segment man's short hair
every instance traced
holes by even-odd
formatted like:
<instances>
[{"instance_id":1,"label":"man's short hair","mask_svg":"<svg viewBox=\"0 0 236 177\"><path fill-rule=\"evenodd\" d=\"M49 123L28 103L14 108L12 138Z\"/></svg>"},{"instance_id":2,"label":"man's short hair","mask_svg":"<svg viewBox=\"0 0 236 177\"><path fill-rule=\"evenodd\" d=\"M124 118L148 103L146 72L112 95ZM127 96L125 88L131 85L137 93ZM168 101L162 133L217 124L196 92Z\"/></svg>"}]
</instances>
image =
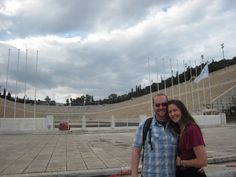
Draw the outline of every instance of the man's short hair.
<instances>
[{"instance_id":1,"label":"man's short hair","mask_svg":"<svg viewBox=\"0 0 236 177\"><path fill-rule=\"evenodd\" d=\"M166 94L162 93L156 93L158 94L154 95L152 101L153 99L153 105L154 103L154 99L155 97L164 96L166 97L166 101L168 101L168 98Z\"/></svg>"}]
</instances>

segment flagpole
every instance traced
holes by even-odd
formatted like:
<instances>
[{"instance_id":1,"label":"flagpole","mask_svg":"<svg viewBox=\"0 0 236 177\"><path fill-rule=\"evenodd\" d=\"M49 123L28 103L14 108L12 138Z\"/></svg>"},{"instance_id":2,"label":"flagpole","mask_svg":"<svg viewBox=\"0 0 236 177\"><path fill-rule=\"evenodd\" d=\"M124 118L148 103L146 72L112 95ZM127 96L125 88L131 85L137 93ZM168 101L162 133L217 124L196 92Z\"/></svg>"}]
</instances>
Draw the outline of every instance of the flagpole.
<instances>
[{"instance_id":1,"label":"flagpole","mask_svg":"<svg viewBox=\"0 0 236 177\"><path fill-rule=\"evenodd\" d=\"M18 86L18 80L16 76L16 78L15 91L15 95L14 110L14 118L16 118L16 102L17 98ZM19 63L20 53L20 49L18 49L17 64L17 66L16 75L18 75L19 69Z\"/></svg>"},{"instance_id":2,"label":"flagpole","mask_svg":"<svg viewBox=\"0 0 236 177\"><path fill-rule=\"evenodd\" d=\"M193 86L192 73L191 60L189 61L190 69L190 75L191 81L190 79L190 84L191 88L190 86L191 90L191 94L192 106L192 112L196 111L194 110L195 106L193 96Z\"/></svg>"},{"instance_id":3,"label":"flagpole","mask_svg":"<svg viewBox=\"0 0 236 177\"><path fill-rule=\"evenodd\" d=\"M34 106L34 118L36 118L36 81L35 83L35 93L34 97L35 95ZM35 73L37 77L37 73L38 59L38 51L37 49L36 58L36 66Z\"/></svg>"},{"instance_id":4,"label":"flagpole","mask_svg":"<svg viewBox=\"0 0 236 177\"><path fill-rule=\"evenodd\" d=\"M151 108L150 106L151 110L151 116L154 117L153 112L152 99L152 93L151 84L150 71L149 58L148 56L148 66L149 76L150 90L150 104Z\"/></svg>"},{"instance_id":5,"label":"flagpole","mask_svg":"<svg viewBox=\"0 0 236 177\"><path fill-rule=\"evenodd\" d=\"M27 59L28 51L26 48L26 54L25 61L26 59L25 68L25 78L24 91L24 119L26 116L26 82L27 68Z\"/></svg>"},{"instance_id":6,"label":"flagpole","mask_svg":"<svg viewBox=\"0 0 236 177\"><path fill-rule=\"evenodd\" d=\"M177 59L177 64L178 76L177 75L178 79L178 94L180 100L180 83L179 72L179 68L178 61Z\"/></svg>"},{"instance_id":7,"label":"flagpole","mask_svg":"<svg viewBox=\"0 0 236 177\"><path fill-rule=\"evenodd\" d=\"M197 82L197 88L198 102L198 113L200 110L200 104L201 106L200 99L200 93L198 92L200 92L199 88L199 84ZM195 65L196 79L198 75L196 62L195 60Z\"/></svg>"},{"instance_id":8,"label":"flagpole","mask_svg":"<svg viewBox=\"0 0 236 177\"><path fill-rule=\"evenodd\" d=\"M165 74L163 74L164 84L165 95L167 95L166 84ZM165 69L164 60L165 59L162 59L163 65L161 66L164 66Z\"/></svg>"},{"instance_id":9,"label":"flagpole","mask_svg":"<svg viewBox=\"0 0 236 177\"><path fill-rule=\"evenodd\" d=\"M211 87L211 83L210 74L209 75L208 82L209 88L209 92L210 96L209 94L210 98L210 101L209 102L212 110L211 98L212 99Z\"/></svg>"},{"instance_id":10,"label":"flagpole","mask_svg":"<svg viewBox=\"0 0 236 177\"><path fill-rule=\"evenodd\" d=\"M164 83L165 95L167 95L166 85L166 81L165 74L163 74Z\"/></svg>"},{"instance_id":11,"label":"flagpole","mask_svg":"<svg viewBox=\"0 0 236 177\"><path fill-rule=\"evenodd\" d=\"M188 108L187 94L187 89L186 76L187 66L184 62L184 61L183 59L183 63L185 70L184 71L184 75L185 87L186 101L185 103Z\"/></svg>"},{"instance_id":12,"label":"flagpole","mask_svg":"<svg viewBox=\"0 0 236 177\"><path fill-rule=\"evenodd\" d=\"M205 83L204 82L206 81L203 80L203 95L204 99L203 97L204 103L204 107L206 107L206 101L205 88ZM202 59L201 70L202 72L204 61L204 56L202 53L201 57Z\"/></svg>"},{"instance_id":13,"label":"flagpole","mask_svg":"<svg viewBox=\"0 0 236 177\"><path fill-rule=\"evenodd\" d=\"M173 71L171 59L170 59L171 73L171 89L172 93L171 91L172 95L172 100L174 98L174 94L173 85Z\"/></svg>"},{"instance_id":14,"label":"flagpole","mask_svg":"<svg viewBox=\"0 0 236 177\"><path fill-rule=\"evenodd\" d=\"M11 49L9 47L8 57L7 72L6 79L6 83L5 88L6 86L5 90L6 90L5 94L4 103L4 111L3 118L7 117L6 116L6 100L8 85L8 78L9 70L10 56Z\"/></svg>"},{"instance_id":15,"label":"flagpole","mask_svg":"<svg viewBox=\"0 0 236 177\"><path fill-rule=\"evenodd\" d=\"M164 84L164 80L162 75L160 75L161 81L161 85L163 81ZM163 88L164 90L164 87Z\"/></svg>"},{"instance_id":16,"label":"flagpole","mask_svg":"<svg viewBox=\"0 0 236 177\"><path fill-rule=\"evenodd\" d=\"M158 94L160 89L159 88L159 82L158 75L158 71L156 72L157 78L157 92ZM157 57L156 59L156 67L157 65Z\"/></svg>"}]
</instances>

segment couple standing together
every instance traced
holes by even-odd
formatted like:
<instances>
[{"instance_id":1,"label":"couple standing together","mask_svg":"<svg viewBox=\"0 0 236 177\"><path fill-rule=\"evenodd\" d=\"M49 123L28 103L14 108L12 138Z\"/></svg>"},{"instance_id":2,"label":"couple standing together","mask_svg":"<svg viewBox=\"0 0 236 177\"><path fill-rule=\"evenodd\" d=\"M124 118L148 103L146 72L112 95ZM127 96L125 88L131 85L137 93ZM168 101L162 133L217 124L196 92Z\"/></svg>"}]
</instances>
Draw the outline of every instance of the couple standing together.
<instances>
[{"instance_id":1,"label":"couple standing together","mask_svg":"<svg viewBox=\"0 0 236 177\"><path fill-rule=\"evenodd\" d=\"M142 162L142 177L206 177L203 167L207 165L207 158L204 140L200 129L182 102L178 100L172 100L168 101L166 94L158 94L153 97L153 109L155 114L153 119L151 119L150 126L145 136L144 130L148 121L143 121L139 126L136 132L133 143L131 169L133 177L138 177L138 169L140 158ZM144 153L141 153L142 149Z\"/></svg>"}]
</instances>

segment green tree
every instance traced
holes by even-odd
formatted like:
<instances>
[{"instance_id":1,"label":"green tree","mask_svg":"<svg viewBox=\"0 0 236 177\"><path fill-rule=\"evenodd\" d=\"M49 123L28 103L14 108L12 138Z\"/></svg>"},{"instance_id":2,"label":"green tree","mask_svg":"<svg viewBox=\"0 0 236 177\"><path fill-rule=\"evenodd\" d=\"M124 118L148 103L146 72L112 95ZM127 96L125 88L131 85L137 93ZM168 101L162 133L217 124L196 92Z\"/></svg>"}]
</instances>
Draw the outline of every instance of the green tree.
<instances>
[{"instance_id":1,"label":"green tree","mask_svg":"<svg viewBox=\"0 0 236 177\"><path fill-rule=\"evenodd\" d=\"M66 102L66 106L69 106L69 99L67 97Z\"/></svg>"},{"instance_id":2,"label":"green tree","mask_svg":"<svg viewBox=\"0 0 236 177\"><path fill-rule=\"evenodd\" d=\"M85 103L88 104L92 103L92 96L87 94L86 93L85 99Z\"/></svg>"},{"instance_id":3,"label":"green tree","mask_svg":"<svg viewBox=\"0 0 236 177\"><path fill-rule=\"evenodd\" d=\"M111 103L115 103L117 100L117 96L118 98L117 94L113 93L109 95L108 98L109 99Z\"/></svg>"},{"instance_id":4,"label":"green tree","mask_svg":"<svg viewBox=\"0 0 236 177\"><path fill-rule=\"evenodd\" d=\"M6 97L9 101L11 98L11 93L9 91Z\"/></svg>"},{"instance_id":5,"label":"green tree","mask_svg":"<svg viewBox=\"0 0 236 177\"><path fill-rule=\"evenodd\" d=\"M50 104L51 98L48 96L46 96L44 100L45 100L48 105Z\"/></svg>"}]
</instances>

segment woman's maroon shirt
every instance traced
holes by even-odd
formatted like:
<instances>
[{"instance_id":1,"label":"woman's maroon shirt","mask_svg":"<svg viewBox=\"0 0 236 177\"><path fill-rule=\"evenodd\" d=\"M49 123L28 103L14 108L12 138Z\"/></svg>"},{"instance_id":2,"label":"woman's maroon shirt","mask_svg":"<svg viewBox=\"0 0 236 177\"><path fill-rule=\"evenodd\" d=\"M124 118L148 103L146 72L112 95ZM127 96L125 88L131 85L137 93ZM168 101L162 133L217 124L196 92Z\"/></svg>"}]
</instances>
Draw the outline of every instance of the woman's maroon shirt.
<instances>
[{"instance_id":1,"label":"woman's maroon shirt","mask_svg":"<svg viewBox=\"0 0 236 177\"><path fill-rule=\"evenodd\" d=\"M183 160L187 160L196 158L195 153L194 155L193 147L201 145L203 145L205 146L204 140L200 129L198 125L194 123L192 123L187 125L186 125L182 135L179 140L178 149L180 158Z\"/></svg>"}]
</instances>

